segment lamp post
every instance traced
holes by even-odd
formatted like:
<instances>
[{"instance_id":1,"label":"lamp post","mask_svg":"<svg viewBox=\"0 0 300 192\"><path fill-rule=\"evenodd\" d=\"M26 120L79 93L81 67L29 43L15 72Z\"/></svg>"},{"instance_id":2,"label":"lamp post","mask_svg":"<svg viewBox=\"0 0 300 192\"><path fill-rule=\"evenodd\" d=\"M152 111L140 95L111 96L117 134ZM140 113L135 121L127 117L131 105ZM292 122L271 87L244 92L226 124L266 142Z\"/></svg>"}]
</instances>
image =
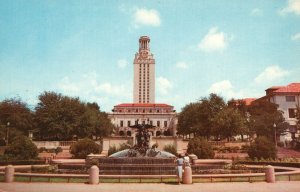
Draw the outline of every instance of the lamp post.
<instances>
[{"instance_id":1,"label":"lamp post","mask_svg":"<svg viewBox=\"0 0 300 192\"><path fill-rule=\"evenodd\" d=\"M6 135L6 144L8 147L9 137L9 130L10 122L7 122L7 126Z\"/></svg>"},{"instance_id":2,"label":"lamp post","mask_svg":"<svg viewBox=\"0 0 300 192\"><path fill-rule=\"evenodd\" d=\"M277 147L277 141L276 128L276 124L275 123L273 124L274 130L274 135L275 143L275 147Z\"/></svg>"}]
</instances>

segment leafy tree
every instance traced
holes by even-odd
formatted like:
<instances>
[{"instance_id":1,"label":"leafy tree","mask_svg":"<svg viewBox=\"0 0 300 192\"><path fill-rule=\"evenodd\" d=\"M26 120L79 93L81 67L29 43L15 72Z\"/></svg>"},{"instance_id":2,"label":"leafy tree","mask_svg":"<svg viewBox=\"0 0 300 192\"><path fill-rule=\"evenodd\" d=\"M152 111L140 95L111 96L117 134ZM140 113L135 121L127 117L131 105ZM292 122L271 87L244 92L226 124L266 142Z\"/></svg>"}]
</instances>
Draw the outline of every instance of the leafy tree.
<instances>
[{"instance_id":1,"label":"leafy tree","mask_svg":"<svg viewBox=\"0 0 300 192\"><path fill-rule=\"evenodd\" d=\"M296 114L297 124L296 124L298 131L300 128L300 107L298 104L296 107Z\"/></svg>"},{"instance_id":2,"label":"leafy tree","mask_svg":"<svg viewBox=\"0 0 300 192\"><path fill-rule=\"evenodd\" d=\"M28 134L28 130L30 130L34 128L33 119L33 115L32 111L28 108L27 104L18 99L8 99L1 102L0 103L0 122L1 130L2 132L6 131L8 125L7 124L9 121L9 129L15 129L26 135ZM0 133L0 135L4 134L5 133Z\"/></svg>"},{"instance_id":3,"label":"leafy tree","mask_svg":"<svg viewBox=\"0 0 300 192\"><path fill-rule=\"evenodd\" d=\"M219 111L213 119L214 124L213 129L214 134L219 138L225 138L229 141L231 137L232 137L239 134L243 134L244 129L246 120L238 110L230 107L225 107L220 111Z\"/></svg>"},{"instance_id":4,"label":"leafy tree","mask_svg":"<svg viewBox=\"0 0 300 192\"><path fill-rule=\"evenodd\" d=\"M70 153L76 158L80 158L82 159L86 158L86 156L92 153L96 154L100 153L100 146L93 141L93 140L86 138L81 140L80 140L75 143L71 145L70 149Z\"/></svg>"},{"instance_id":5,"label":"leafy tree","mask_svg":"<svg viewBox=\"0 0 300 192\"><path fill-rule=\"evenodd\" d=\"M212 147L208 141L203 138L197 137L195 137L189 141L188 146L187 152L195 154L198 158L205 159L214 158L214 154L215 155L213 150Z\"/></svg>"},{"instance_id":6,"label":"leafy tree","mask_svg":"<svg viewBox=\"0 0 300 192\"><path fill-rule=\"evenodd\" d=\"M250 116L250 121L251 127L255 133L259 136L264 136L269 137L270 135L274 135L275 128L278 135L285 131L287 127L287 125L283 116L283 112L278 110L277 111L278 106L279 105L275 104L263 99L262 99L252 102L248 109ZM276 127L273 127L275 123Z\"/></svg>"},{"instance_id":7,"label":"leafy tree","mask_svg":"<svg viewBox=\"0 0 300 192\"><path fill-rule=\"evenodd\" d=\"M272 142L266 137L262 136L255 138L255 142L251 143L249 148L248 150L248 154L250 158L259 158L257 159L265 158L263 159L271 158L275 159L277 155L277 151L275 146L273 142Z\"/></svg>"},{"instance_id":8,"label":"leafy tree","mask_svg":"<svg viewBox=\"0 0 300 192\"><path fill-rule=\"evenodd\" d=\"M96 136L101 138L110 134L113 128L113 126L108 118L107 114L103 112L100 112L100 107L95 103L82 103L78 98L74 98L65 96L52 92L45 92L38 97L40 101L36 108L36 118L37 124L40 129L41 139L62 140L67 140L71 139L75 135L80 138Z\"/></svg>"},{"instance_id":9,"label":"leafy tree","mask_svg":"<svg viewBox=\"0 0 300 192\"><path fill-rule=\"evenodd\" d=\"M212 132L212 128L214 125L213 119L217 113L225 107L225 103L222 97L219 96L215 94L210 94L209 98L204 97L199 101L195 103L192 103L184 107L178 118L178 124L177 128L179 133L182 134L188 134L192 133L196 135L197 136L203 136L208 138L211 136Z\"/></svg>"},{"instance_id":10,"label":"leafy tree","mask_svg":"<svg viewBox=\"0 0 300 192\"><path fill-rule=\"evenodd\" d=\"M20 137L16 137L12 142L11 145L7 147L4 154L10 159L17 160L28 160L37 158L38 154L38 149L34 143L28 138L24 136L18 136Z\"/></svg>"},{"instance_id":11,"label":"leafy tree","mask_svg":"<svg viewBox=\"0 0 300 192\"><path fill-rule=\"evenodd\" d=\"M84 105L80 102L78 98L73 98L65 96L52 92L45 92L38 97L40 101L37 105L36 110L36 118L37 124L40 129L41 139L63 140L67 140L71 139L75 131L76 127L80 126L80 121L81 117L85 110Z\"/></svg>"}]
</instances>

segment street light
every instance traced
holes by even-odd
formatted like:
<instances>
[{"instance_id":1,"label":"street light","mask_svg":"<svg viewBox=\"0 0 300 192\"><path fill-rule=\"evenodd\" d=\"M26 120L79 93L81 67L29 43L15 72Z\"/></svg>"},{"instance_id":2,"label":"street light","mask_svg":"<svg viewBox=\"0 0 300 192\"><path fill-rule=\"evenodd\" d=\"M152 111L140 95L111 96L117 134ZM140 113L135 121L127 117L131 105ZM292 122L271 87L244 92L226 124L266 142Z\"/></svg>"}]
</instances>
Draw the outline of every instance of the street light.
<instances>
[{"instance_id":1,"label":"street light","mask_svg":"<svg viewBox=\"0 0 300 192\"><path fill-rule=\"evenodd\" d=\"M274 131L275 143L275 147L277 147L277 141L276 128L276 124L274 122L273 127L274 127Z\"/></svg>"},{"instance_id":2,"label":"street light","mask_svg":"<svg viewBox=\"0 0 300 192\"><path fill-rule=\"evenodd\" d=\"M6 144L8 147L9 137L9 130L10 122L7 122L7 126L6 135Z\"/></svg>"}]
</instances>

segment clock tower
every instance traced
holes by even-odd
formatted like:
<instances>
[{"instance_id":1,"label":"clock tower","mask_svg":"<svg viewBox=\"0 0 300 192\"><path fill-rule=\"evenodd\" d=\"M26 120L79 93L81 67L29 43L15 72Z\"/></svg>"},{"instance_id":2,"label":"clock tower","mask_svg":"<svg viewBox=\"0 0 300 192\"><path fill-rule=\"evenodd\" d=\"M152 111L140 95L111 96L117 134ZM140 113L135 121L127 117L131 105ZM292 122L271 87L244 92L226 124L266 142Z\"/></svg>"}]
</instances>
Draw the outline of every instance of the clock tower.
<instances>
[{"instance_id":1,"label":"clock tower","mask_svg":"<svg viewBox=\"0 0 300 192\"><path fill-rule=\"evenodd\" d=\"M141 36L139 40L139 52L135 54L134 63L133 61L134 67L134 77L133 102L136 103L155 103L155 61L153 55L150 51L150 38L147 36Z\"/></svg>"}]
</instances>

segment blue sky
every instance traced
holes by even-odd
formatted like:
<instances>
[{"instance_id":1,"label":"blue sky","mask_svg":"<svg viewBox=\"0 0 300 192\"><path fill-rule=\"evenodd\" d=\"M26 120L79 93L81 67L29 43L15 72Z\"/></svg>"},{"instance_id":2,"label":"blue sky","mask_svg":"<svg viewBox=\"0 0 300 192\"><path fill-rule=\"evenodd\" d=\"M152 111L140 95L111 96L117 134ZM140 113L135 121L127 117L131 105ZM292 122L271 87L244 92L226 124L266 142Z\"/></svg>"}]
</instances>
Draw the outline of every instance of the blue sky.
<instances>
[{"instance_id":1,"label":"blue sky","mask_svg":"<svg viewBox=\"0 0 300 192\"><path fill-rule=\"evenodd\" d=\"M230 1L206 0L124 1L92 1L88 0L76 1L61 0L37 1L0 0L0 99L19 97L33 107L38 101L38 95L45 91L54 91L70 96L77 96L82 100L88 102L97 102L103 111L110 111L116 104L133 101L133 58L138 49L138 38L144 34L151 38L150 46L156 60L156 102L174 105L178 112L186 104L208 95L212 92L218 93L227 99L233 98L262 97L266 88L275 85L286 85L292 82L300 82L300 0L262 0L252 1L234 0Z\"/></svg>"}]
</instances>

